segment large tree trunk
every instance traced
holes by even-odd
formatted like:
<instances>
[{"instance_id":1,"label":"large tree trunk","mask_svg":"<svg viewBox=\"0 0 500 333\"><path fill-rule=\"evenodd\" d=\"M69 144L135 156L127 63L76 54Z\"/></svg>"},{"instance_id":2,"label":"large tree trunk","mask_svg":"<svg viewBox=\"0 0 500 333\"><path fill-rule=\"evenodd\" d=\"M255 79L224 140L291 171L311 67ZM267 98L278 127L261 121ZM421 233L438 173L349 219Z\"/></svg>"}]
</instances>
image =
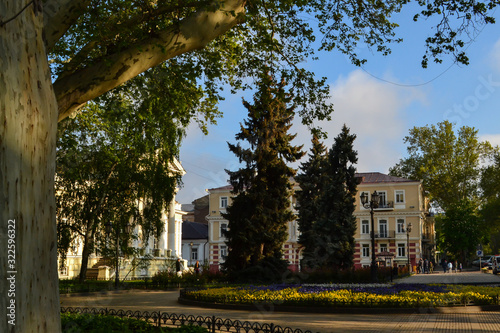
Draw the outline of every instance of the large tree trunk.
<instances>
[{"instance_id":1,"label":"large tree trunk","mask_svg":"<svg viewBox=\"0 0 500 333\"><path fill-rule=\"evenodd\" d=\"M0 240L0 276L2 280L0 284L0 332L39 332L56 333L61 331L60 322L57 265L57 245L55 215L54 180L57 118L57 107L42 37L43 18L40 12L36 17L33 4L22 10L29 1L5 0L0 2L0 12L3 20L21 14L0 28Z\"/></svg>"}]
</instances>

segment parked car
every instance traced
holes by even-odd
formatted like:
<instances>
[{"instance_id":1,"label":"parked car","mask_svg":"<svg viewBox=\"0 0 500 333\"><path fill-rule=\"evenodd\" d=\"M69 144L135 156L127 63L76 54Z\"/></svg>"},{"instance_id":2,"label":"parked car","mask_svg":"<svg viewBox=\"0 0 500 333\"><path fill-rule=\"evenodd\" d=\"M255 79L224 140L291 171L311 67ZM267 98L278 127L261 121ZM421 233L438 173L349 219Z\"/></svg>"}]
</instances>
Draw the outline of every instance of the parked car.
<instances>
[{"instance_id":1,"label":"parked car","mask_svg":"<svg viewBox=\"0 0 500 333\"><path fill-rule=\"evenodd\" d=\"M493 274L498 274L500 271L500 255L494 255L496 256L492 256L491 261L491 269L493 270Z\"/></svg>"},{"instance_id":2,"label":"parked car","mask_svg":"<svg viewBox=\"0 0 500 333\"><path fill-rule=\"evenodd\" d=\"M488 266L489 263L491 267L491 260L492 256L490 255L487 256L485 256L481 257L481 260L478 259L474 260L472 263L473 266L475 266L479 267L481 261L481 267L484 267Z\"/></svg>"}]
</instances>

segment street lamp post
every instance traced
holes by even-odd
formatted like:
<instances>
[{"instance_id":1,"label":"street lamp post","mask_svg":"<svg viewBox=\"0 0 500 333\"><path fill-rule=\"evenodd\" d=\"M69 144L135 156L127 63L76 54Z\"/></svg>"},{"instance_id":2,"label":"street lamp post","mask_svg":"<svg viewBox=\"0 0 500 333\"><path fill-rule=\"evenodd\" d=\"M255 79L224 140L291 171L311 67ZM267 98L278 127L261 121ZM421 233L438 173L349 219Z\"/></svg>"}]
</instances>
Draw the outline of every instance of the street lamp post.
<instances>
[{"instance_id":1,"label":"street lamp post","mask_svg":"<svg viewBox=\"0 0 500 333\"><path fill-rule=\"evenodd\" d=\"M409 235L412 229L412 224L410 223L409 222L406 229L407 239L407 251L408 271L410 274L412 270L411 266L410 255L410 250Z\"/></svg>"},{"instance_id":2,"label":"street lamp post","mask_svg":"<svg viewBox=\"0 0 500 333\"><path fill-rule=\"evenodd\" d=\"M375 190L371 196L371 200L368 200L368 195L365 191L361 195L361 202L364 208L370 209L371 221L371 278L372 282L378 282L377 274L377 270L375 242L374 223L374 209L378 208L379 202L379 195Z\"/></svg>"}]
</instances>

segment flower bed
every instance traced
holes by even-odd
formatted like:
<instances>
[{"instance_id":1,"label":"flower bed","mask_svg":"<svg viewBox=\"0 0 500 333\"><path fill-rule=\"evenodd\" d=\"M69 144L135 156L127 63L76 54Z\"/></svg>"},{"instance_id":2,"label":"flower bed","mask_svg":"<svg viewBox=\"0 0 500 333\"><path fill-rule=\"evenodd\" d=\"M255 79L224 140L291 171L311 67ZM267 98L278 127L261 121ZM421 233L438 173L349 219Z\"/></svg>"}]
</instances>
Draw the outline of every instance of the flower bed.
<instances>
[{"instance_id":1,"label":"flower bed","mask_svg":"<svg viewBox=\"0 0 500 333\"><path fill-rule=\"evenodd\" d=\"M440 285L385 284L371 285L348 284L346 285L278 285L262 286L228 287L200 290L186 291L182 296L187 299L213 303L234 304L244 304L269 303L287 306L343 307L380 307L403 308L428 307L462 305L499 305L500 292L497 287L452 286Z\"/></svg>"}]
</instances>

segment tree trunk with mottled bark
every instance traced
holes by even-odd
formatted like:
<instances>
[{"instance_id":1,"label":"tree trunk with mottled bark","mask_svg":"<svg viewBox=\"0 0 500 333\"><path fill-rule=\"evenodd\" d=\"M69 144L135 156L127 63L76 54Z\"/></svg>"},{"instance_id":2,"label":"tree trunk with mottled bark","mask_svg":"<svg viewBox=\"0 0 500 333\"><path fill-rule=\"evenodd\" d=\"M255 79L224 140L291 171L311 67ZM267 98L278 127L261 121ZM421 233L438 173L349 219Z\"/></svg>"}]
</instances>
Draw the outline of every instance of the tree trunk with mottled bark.
<instances>
[{"instance_id":1,"label":"tree trunk with mottled bark","mask_svg":"<svg viewBox=\"0 0 500 333\"><path fill-rule=\"evenodd\" d=\"M56 333L61 331L57 268L57 245L55 215L54 183L56 136L58 109L54 93L42 35L43 25L43 16L35 10L32 4L22 10L29 1L8 0L0 2L0 11L3 21L20 14L0 28L0 276L2 280L0 284L0 332L17 332L21 333L39 332Z\"/></svg>"}]
</instances>

